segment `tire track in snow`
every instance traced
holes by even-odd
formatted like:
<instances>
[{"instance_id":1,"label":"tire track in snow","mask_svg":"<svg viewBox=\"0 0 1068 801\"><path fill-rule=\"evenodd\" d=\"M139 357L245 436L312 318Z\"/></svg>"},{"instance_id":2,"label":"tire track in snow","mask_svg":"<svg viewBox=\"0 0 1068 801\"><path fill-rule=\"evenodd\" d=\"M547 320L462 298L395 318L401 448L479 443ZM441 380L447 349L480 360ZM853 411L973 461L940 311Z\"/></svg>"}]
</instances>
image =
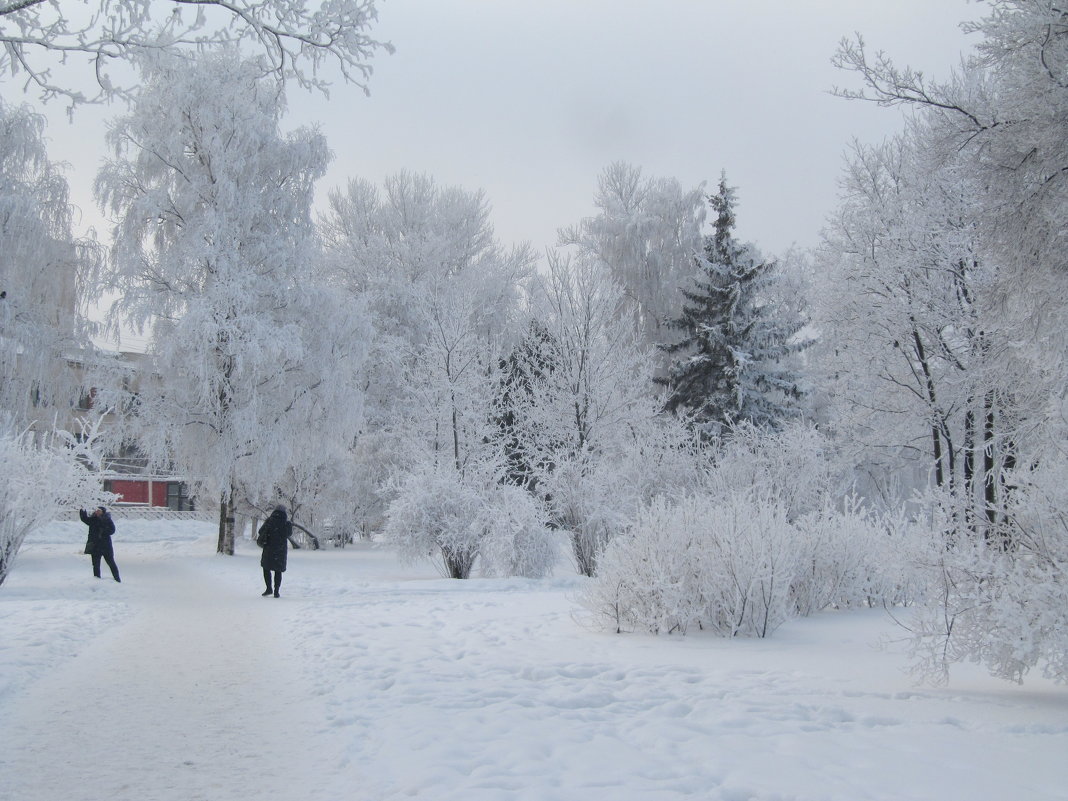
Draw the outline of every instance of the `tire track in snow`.
<instances>
[{"instance_id":1,"label":"tire track in snow","mask_svg":"<svg viewBox=\"0 0 1068 801\"><path fill-rule=\"evenodd\" d=\"M284 634L285 599L259 598L253 581L229 586L217 576L218 560L153 559L125 564L127 584L100 581L96 591L127 598L132 614L95 639L59 669L45 676L8 705L4 727L6 743L0 753L0 797L30 801L125 799L140 801L191 801L265 797L333 800L340 795L325 784L338 773L329 740L315 736L322 728L322 702L314 700Z\"/></svg>"}]
</instances>

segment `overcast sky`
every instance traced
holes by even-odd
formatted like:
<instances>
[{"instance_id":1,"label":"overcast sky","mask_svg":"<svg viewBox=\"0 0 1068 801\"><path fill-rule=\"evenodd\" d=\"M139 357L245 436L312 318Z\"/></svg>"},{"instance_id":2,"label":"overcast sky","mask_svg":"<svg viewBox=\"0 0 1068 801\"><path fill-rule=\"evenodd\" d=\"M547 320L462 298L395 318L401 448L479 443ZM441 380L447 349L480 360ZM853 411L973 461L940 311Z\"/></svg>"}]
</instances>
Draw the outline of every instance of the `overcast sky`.
<instances>
[{"instance_id":1,"label":"overcast sky","mask_svg":"<svg viewBox=\"0 0 1068 801\"><path fill-rule=\"evenodd\" d=\"M704 181L713 187L722 169L740 192L738 233L774 255L793 245L812 246L835 203L842 158L852 138L875 143L900 128L900 113L830 96L834 84L858 86L854 76L835 70L830 63L839 39L859 30L870 45L936 77L944 77L972 43L957 26L986 8L963 0L468 0L381 0L375 37L393 42L397 53L376 58L370 98L354 87L339 85L328 99L291 90L286 128L315 123L323 129L336 156L328 177L320 184L320 198L355 175L376 181L403 169L427 173L441 183L486 191L498 237L507 244L526 240L540 250L554 243L557 229L591 214L597 176L606 165L619 159L641 167L648 176L676 177L686 188ZM117 110L78 112L72 128L58 105L49 111L52 158L69 162L73 195L87 222L100 224L89 193L103 143L103 121Z\"/></svg>"}]
</instances>

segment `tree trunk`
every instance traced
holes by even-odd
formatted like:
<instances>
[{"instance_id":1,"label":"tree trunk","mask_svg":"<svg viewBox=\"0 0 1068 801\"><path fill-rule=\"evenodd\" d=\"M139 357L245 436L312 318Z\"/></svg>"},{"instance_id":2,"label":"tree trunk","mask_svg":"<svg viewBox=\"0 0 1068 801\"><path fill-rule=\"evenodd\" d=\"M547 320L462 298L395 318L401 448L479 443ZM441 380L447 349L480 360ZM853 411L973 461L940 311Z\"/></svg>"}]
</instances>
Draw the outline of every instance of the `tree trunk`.
<instances>
[{"instance_id":1,"label":"tree trunk","mask_svg":"<svg viewBox=\"0 0 1068 801\"><path fill-rule=\"evenodd\" d=\"M218 530L217 549L217 553L225 553L224 547L225 541L225 522L228 506L225 496L220 496L219 507Z\"/></svg>"},{"instance_id":2,"label":"tree trunk","mask_svg":"<svg viewBox=\"0 0 1068 801\"><path fill-rule=\"evenodd\" d=\"M1007 529L1003 495L1006 488L1005 472L1016 458L997 453L996 438L997 413L995 392L988 392L984 399L985 420L983 430L984 503L987 523L986 537L987 541L1003 551L1012 550L1013 544Z\"/></svg>"},{"instance_id":3,"label":"tree trunk","mask_svg":"<svg viewBox=\"0 0 1068 801\"><path fill-rule=\"evenodd\" d=\"M986 540L1004 552L1013 550L1016 544L1010 529L1007 508L1007 497L1012 488L1007 481L1007 473L1016 466L1015 446L1011 440L1006 440L999 446L997 440L997 431L999 419L998 395L992 391L984 397L985 417L983 432L984 502L987 525Z\"/></svg>"},{"instance_id":4,"label":"tree trunk","mask_svg":"<svg viewBox=\"0 0 1068 801\"><path fill-rule=\"evenodd\" d=\"M937 425L931 425L932 447L932 452L935 468L936 487L943 488L945 485L945 478L943 464L942 444L939 429Z\"/></svg>"},{"instance_id":5,"label":"tree trunk","mask_svg":"<svg viewBox=\"0 0 1068 801\"><path fill-rule=\"evenodd\" d=\"M227 555L234 555L234 526L233 505L224 496L220 496L220 508L217 553Z\"/></svg>"},{"instance_id":6,"label":"tree trunk","mask_svg":"<svg viewBox=\"0 0 1068 801\"><path fill-rule=\"evenodd\" d=\"M463 472L460 456L458 424L458 415L454 400L453 399L452 414L452 434L453 442L454 460L457 472L462 476Z\"/></svg>"},{"instance_id":7,"label":"tree trunk","mask_svg":"<svg viewBox=\"0 0 1068 801\"><path fill-rule=\"evenodd\" d=\"M973 536L977 533L977 525L974 512L974 507L976 494L975 477L975 451L976 443L975 428L974 398L968 398L968 410L965 416L964 425L965 430L964 437L964 504L965 524Z\"/></svg>"},{"instance_id":8,"label":"tree trunk","mask_svg":"<svg viewBox=\"0 0 1068 801\"><path fill-rule=\"evenodd\" d=\"M929 363L926 347L914 319L910 318L912 325L913 351L922 371L924 387L931 417L932 456L935 469L936 486L943 488L953 480L953 447L945 417L939 407L933 372ZM948 474L946 468L946 459L950 460Z\"/></svg>"}]
</instances>

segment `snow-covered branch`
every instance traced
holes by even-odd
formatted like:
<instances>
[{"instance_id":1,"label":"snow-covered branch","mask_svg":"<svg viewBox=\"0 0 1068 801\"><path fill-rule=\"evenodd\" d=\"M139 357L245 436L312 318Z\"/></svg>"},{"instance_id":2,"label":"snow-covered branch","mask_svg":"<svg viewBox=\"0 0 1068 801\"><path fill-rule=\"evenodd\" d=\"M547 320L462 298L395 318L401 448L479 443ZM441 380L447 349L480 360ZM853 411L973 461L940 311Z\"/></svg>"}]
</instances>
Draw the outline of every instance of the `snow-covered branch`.
<instances>
[{"instance_id":1,"label":"snow-covered branch","mask_svg":"<svg viewBox=\"0 0 1068 801\"><path fill-rule=\"evenodd\" d=\"M168 55L192 57L206 49L223 45L247 45L258 54L261 71L274 75L280 82L293 81L302 87L327 92L331 84L330 69L337 70L343 80L366 89L372 70L370 61L378 50L392 52L392 45L373 40L367 33L377 17L374 0L342 0L314 5L304 0L168 0L162 3L145 0L103 0L94 7L74 8L57 0L23 0L0 5L0 72L25 76L25 84L36 86L44 98L64 97L73 104L129 95L137 82L117 64ZM88 63L95 77L95 90L77 86L77 76L62 80L56 69L70 62Z\"/></svg>"}]
</instances>

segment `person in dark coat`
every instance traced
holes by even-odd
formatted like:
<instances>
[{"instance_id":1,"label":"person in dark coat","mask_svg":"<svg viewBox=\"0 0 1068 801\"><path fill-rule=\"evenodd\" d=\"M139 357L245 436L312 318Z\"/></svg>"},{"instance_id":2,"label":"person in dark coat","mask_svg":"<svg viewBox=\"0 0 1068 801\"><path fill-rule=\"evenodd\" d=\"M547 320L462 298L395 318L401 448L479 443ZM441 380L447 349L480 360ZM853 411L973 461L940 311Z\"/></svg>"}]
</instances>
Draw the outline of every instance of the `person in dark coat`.
<instances>
[{"instance_id":1,"label":"person in dark coat","mask_svg":"<svg viewBox=\"0 0 1068 801\"><path fill-rule=\"evenodd\" d=\"M94 577L101 578L100 563L102 557L106 562L115 581L121 582L113 551L112 536L115 532L114 522L105 507L101 506L96 508L90 516L85 509L80 509L79 514L81 519L88 527L88 537L85 552L91 556Z\"/></svg>"},{"instance_id":2,"label":"person in dark coat","mask_svg":"<svg viewBox=\"0 0 1068 801\"><path fill-rule=\"evenodd\" d=\"M265 597L272 594L272 571L273 573L273 597L278 598L283 573L287 566L288 543L292 533L292 525L287 518L285 506L279 505L259 529L257 543L262 548L261 563L266 590L261 594Z\"/></svg>"}]
</instances>

